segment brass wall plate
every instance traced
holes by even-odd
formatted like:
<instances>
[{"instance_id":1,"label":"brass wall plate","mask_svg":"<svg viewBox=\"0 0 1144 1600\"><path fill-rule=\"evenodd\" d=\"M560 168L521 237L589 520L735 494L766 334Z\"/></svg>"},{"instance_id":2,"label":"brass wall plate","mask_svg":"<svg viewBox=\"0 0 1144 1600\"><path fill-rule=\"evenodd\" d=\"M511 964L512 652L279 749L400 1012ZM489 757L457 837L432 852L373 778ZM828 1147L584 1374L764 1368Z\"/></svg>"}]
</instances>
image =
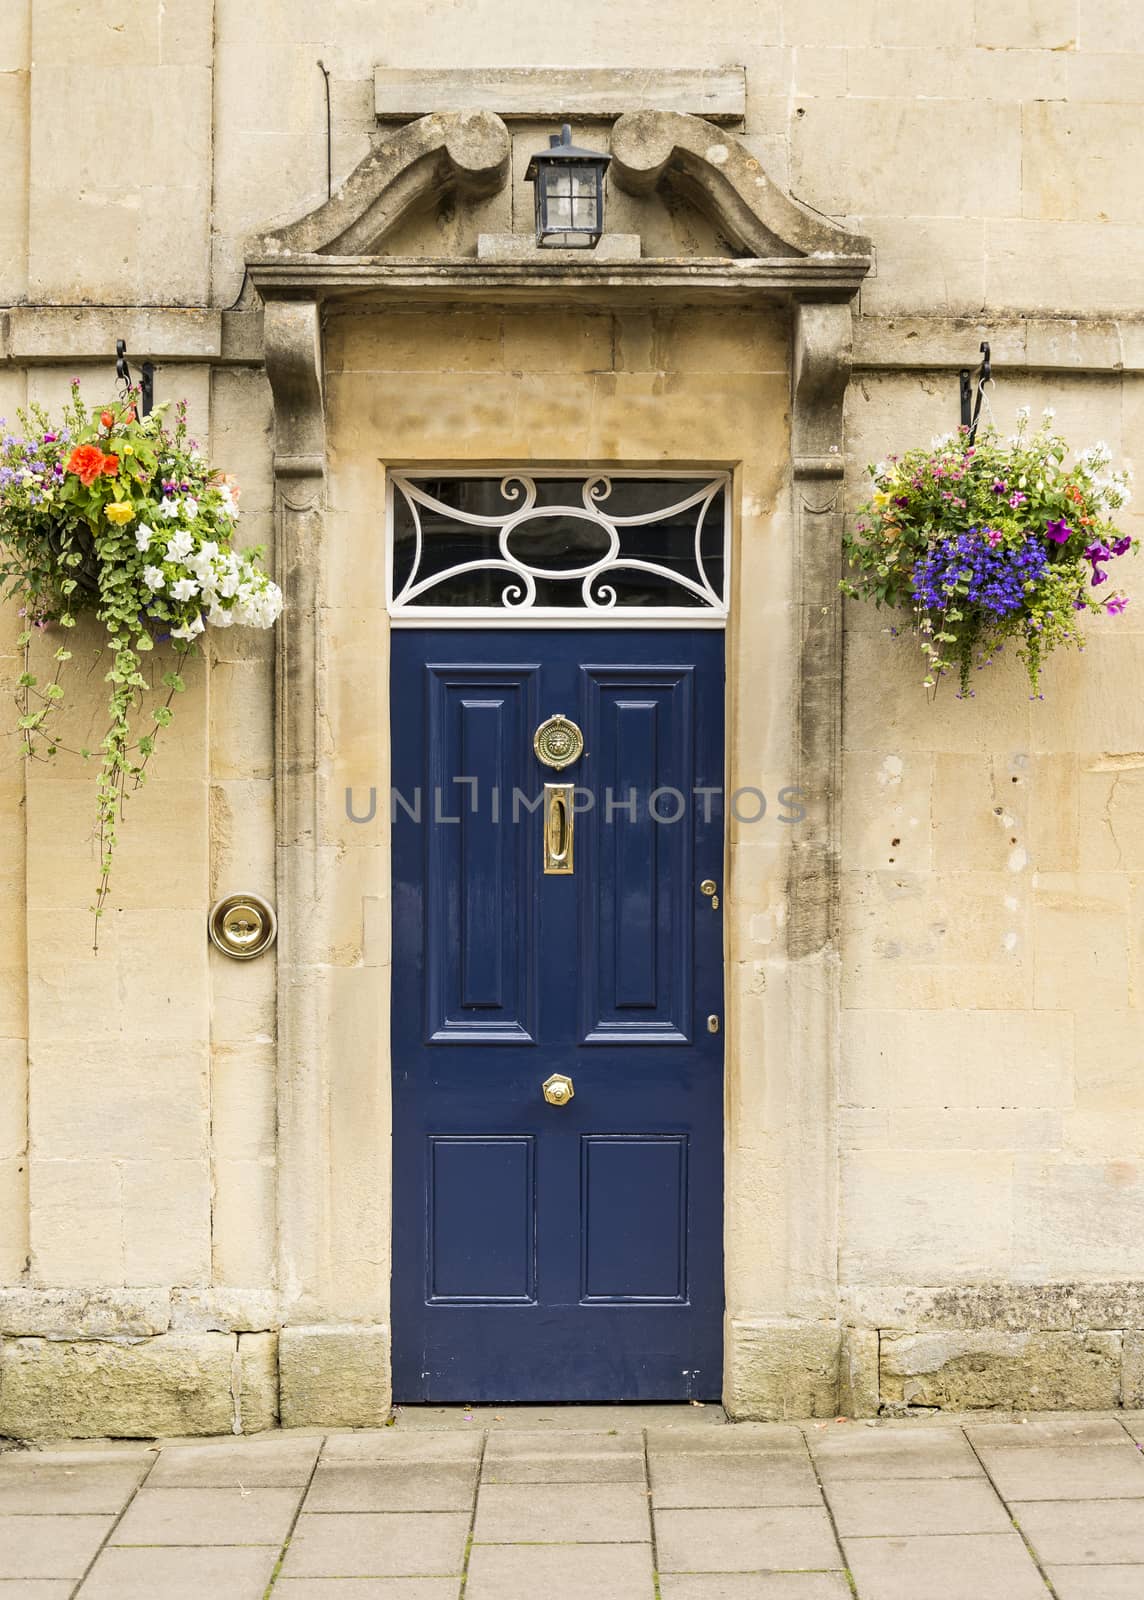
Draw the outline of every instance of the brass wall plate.
<instances>
[{"instance_id":1,"label":"brass wall plate","mask_svg":"<svg viewBox=\"0 0 1144 1600\"><path fill-rule=\"evenodd\" d=\"M577 724L559 713L540 723L534 734L534 751L539 761L553 769L560 770L574 763L583 754L584 742L582 733Z\"/></svg>"},{"instance_id":2,"label":"brass wall plate","mask_svg":"<svg viewBox=\"0 0 1144 1600\"><path fill-rule=\"evenodd\" d=\"M209 939L222 953L235 960L251 960L263 954L274 942L278 930L274 909L266 900L255 894L236 894L219 899L211 909L208 918Z\"/></svg>"}]
</instances>

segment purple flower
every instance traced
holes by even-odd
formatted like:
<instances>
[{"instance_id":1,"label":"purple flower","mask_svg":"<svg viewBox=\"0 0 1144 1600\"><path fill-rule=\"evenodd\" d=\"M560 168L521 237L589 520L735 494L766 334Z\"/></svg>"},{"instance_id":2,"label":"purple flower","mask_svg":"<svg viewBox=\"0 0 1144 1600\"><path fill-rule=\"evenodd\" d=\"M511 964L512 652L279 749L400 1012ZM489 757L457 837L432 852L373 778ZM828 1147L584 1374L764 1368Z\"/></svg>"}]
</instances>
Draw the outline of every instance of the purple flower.
<instances>
[{"instance_id":1,"label":"purple flower","mask_svg":"<svg viewBox=\"0 0 1144 1600\"><path fill-rule=\"evenodd\" d=\"M1041 579L1048 565L1047 551L1039 540L1030 536L1019 546L1007 548L988 537L997 530L972 529L957 537L940 541L913 566L913 593L926 611L943 612L951 607L976 606L999 617L1020 610L1025 603L1025 584Z\"/></svg>"},{"instance_id":2,"label":"purple flower","mask_svg":"<svg viewBox=\"0 0 1144 1600\"><path fill-rule=\"evenodd\" d=\"M1095 587L1107 581L1108 576L1107 572L1098 567L1094 566L1091 581L1091 586Z\"/></svg>"},{"instance_id":3,"label":"purple flower","mask_svg":"<svg viewBox=\"0 0 1144 1600\"><path fill-rule=\"evenodd\" d=\"M999 479L995 479L992 485L992 492L999 495L1003 495L1007 493L1007 484L1003 481Z\"/></svg>"},{"instance_id":4,"label":"purple flower","mask_svg":"<svg viewBox=\"0 0 1144 1600\"><path fill-rule=\"evenodd\" d=\"M1027 501L1027 496L1023 493L1019 491L1015 491L1010 496L1008 502L1011 508L1015 509Z\"/></svg>"},{"instance_id":5,"label":"purple flower","mask_svg":"<svg viewBox=\"0 0 1144 1600\"><path fill-rule=\"evenodd\" d=\"M909 506L910 502L909 497L904 495L901 495L893 497L893 504L901 508L905 508Z\"/></svg>"},{"instance_id":6,"label":"purple flower","mask_svg":"<svg viewBox=\"0 0 1144 1600\"><path fill-rule=\"evenodd\" d=\"M1097 542L1089 545L1084 552L1085 557L1094 563L1098 561L1111 559L1112 552L1105 544Z\"/></svg>"},{"instance_id":7,"label":"purple flower","mask_svg":"<svg viewBox=\"0 0 1144 1600\"><path fill-rule=\"evenodd\" d=\"M42 441L44 444L57 442L58 438L58 434L54 433L44 433Z\"/></svg>"},{"instance_id":8,"label":"purple flower","mask_svg":"<svg viewBox=\"0 0 1144 1600\"><path fill-rule=\"evenodd\" d=\"M1129 602L1127 597L1115 596L1108 600L1105 608L1109 615L1117 615L1123 612Z\"/></svg>"},{"instance_id":9,"label":"purple flower","mask_svg":"<svg viewBox=\"0 0 1144 1600\"><path fill-rule=\"evenodd\" d=\"M1059 544L1065 544L1073 532L1064 518L1049 520L1046 526L1046 534L1048 538Z\"/></svg>"},{"instance_id":10,"label":"purple flower","mask_svg":"<svg viewBox=\"0 0 1144 1600\"><path fill-rule=\"evenodd\" d=\"M1113 556L1118 557L1127 552L1131 547L1131 538L1124 536L1112 542L1111 551Z\"/></svg>"},{"instance_id":11,"label":"purple flower","mask_svg":"<svg viewBox=\"0 0 1144 1600\"><path fill-rule=\"evenodd\" d=\"M984 536L987 542L991 547L995 547L1002 543L1003 535L999 530L991 529L983 530Z\"/></svg>"}]
</instances>

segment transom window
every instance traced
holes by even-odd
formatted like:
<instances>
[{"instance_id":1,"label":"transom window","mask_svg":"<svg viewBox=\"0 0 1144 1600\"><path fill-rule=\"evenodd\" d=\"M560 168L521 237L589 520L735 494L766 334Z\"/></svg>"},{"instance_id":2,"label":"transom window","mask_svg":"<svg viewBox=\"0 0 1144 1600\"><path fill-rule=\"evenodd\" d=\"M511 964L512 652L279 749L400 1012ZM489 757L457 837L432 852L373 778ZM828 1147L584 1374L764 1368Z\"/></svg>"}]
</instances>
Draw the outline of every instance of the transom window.
<instances>
[{"instance_id":1,"label":"transom window","mask_svg":"<svg viewBox=\"0 0 1144 1600\"><path fill-rule=\"evenodd\" d=\"M730 505L729 474L552 473L389 474L389 609L397 624L470 623L480 616L516 625L561 622L569 626L621 620L628 626L673 620L720 627L726 620Z\"/></svg>"}]
</instances>

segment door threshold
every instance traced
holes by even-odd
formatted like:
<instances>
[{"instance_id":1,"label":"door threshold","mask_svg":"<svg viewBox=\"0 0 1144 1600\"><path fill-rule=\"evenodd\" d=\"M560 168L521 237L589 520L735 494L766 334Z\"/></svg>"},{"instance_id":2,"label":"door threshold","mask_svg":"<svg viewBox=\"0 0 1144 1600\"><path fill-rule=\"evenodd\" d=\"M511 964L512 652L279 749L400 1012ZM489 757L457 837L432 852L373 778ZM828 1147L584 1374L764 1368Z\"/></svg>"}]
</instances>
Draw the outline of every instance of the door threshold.
<instances>
[{"instance_id":1,"label":"door threshold","mask_svg":"<svg viewBox=\"0 0 1144 1600\"><path fill-rule=\"evenodd\" d=\"M405 1430L540 1429L630 1432L650 1427L697 1428L727 1424L729 1420L721 1404L680 1402L659 1404L644 1403L587 1405L578 1403L481 1405L471 1407L422 1404L394 1405L394 1424Z\"/></svg>"}]
</instances>

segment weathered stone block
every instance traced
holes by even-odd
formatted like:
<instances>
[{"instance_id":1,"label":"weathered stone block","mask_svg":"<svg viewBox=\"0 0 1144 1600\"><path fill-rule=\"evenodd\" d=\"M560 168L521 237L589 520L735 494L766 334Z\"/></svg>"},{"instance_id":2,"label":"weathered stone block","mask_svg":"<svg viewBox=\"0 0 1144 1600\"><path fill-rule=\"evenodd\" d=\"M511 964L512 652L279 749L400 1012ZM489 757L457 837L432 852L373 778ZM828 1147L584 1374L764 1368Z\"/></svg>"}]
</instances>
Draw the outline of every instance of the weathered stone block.
<instances>
[{"instance_id":1,"label":"weathered stone block","mask_svg":"<svg viewBox=\"0 0 1144 1600\"><path fill-rule=\"evenodd\" d=\"M735 1319L729 1327L723 1404L735 1420L778 1420L790 1417L834 1416L838 1410L841 1331L832 1323L747 1321Z\"/></svg>"},{"instance_id":2,"label":"weathered stone block","mask_svg":"<svg viewBox=\"0 0 1144 1600\"><path fill-rule=\"evenodd\" d=\"M23 1438L229 1434L233 1427L234 1336L210 1334L169 1334L135 1343L64 1342L27 1337L5 1341L0 1352L0 1432Z\"/></svg>"},{"instance_id":3,"label":"weathered stone block","mask_svg":"<svg viewBox=\"0 0 1144 1600\"><path fill-rule=\"evenodd\" d=\"M278 1335L273 1332L252 1332L238 1334L238 1400L234 1430L247 1434L275 1427L279 1412Z\"/></svg>"},{"instance_id":4,"label":"weathered stone block","mask_svg":"<svg viewBox=\"0 0 1144 1600\"><path fill-rule=\"evenodd\" d=\"M188 1332L260 1332L276 1327L278 1319L278 1299L276 1291L256 1288L232 1288L215 1286L210 1288L179 1288L172 1290L170 1298L170 1319L172 1330Z\"/></svg>"},{"instance_id":5,"label":"weathered stone block","mask_svg":"<svg viewBox=\"0 0 1144 1600\"><path fill-rule=\"evenodd\" d=\"M845 1327L842 1334L838 1412L842 1415L854 1418L877 1417L880 1407L879 1366L879 1330L867 1328Z\"/></svg>"},{"instance_id":6,"label":"weathered stone block","mask_svg":"<svg viewBox=\"0 0 1144 1600\"><path fill-rule=\"evenodd\" d=\"M140 1338L165 1333L171 1319L168 1293L159 1289L74 1289L14 1287L0 1290L0 1335L60 1340Z\"/></svg>"},{"instance_id":7,"label":"weathered stone block","mask_svg":"<svg viewBox=\"0 0 1144 1600\"><path fill-rule=\"evenodd\" d=\"M281 1400L282 1426L377 1427L387 1420L390 1408L388 1328L375 1325L336 1325L282 1328L279 1338L279 1365Z\"/></svg>"},{"instance_id":8,"label":"weathered stone block","mask_svg":"<svg viewBox=\"0 0 1144 1600\"><path fill-rule=\"evenodd\" d=\"M1144 1409L1144 1329L1137 1328L1124 1331L1122 1346L1121 1405L1128 1409Z\"/></svg>"},{"instance_id":9,"label":"weathered stone block","mask_svg":"<svg viewBox=\"0 0 1144 1600\"><path fill-rule=\"evenodd\" d=\"M996 1408L1020 1410L1099 1409L1118 1406L1121 1392L1121 1334L1114 1332L1085 1334L969 1331L914 1334L881 1333L880 1381L882 1404L932 1406L953 1410Z\"/></svg>"}]
</instances>

